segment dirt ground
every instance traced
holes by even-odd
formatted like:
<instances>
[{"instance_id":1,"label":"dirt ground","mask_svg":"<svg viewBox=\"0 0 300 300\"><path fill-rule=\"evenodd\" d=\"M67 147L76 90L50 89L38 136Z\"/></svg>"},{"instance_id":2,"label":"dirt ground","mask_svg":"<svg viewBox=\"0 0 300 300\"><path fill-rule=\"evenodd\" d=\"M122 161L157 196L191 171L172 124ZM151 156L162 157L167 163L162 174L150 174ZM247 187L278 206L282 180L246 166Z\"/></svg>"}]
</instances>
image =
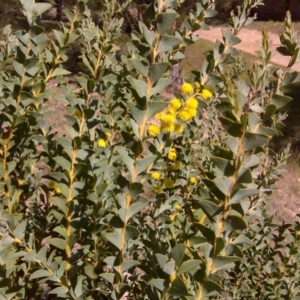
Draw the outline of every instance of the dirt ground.
<instances>
[{"instance_id":1,"label":"dirt ground","mask_svg":"<svg viewBox=\"0 0 300 300\"><path fill-rule=\"evenodd\" d=\"M239 32L238 37L243 41L236 45L235 48L242 51L253 54L260 49L260 44L262 40L262 34L260 31L251 29L244 28ZM275 49L281 45L280 40L278 35L273 33L269 33L269 38L273 44L271 48L274 52L274 55L271 60L272 64L273 63L287 67L289 60L289 56L284 56L277 52ZM208 31L201 30L196 34L201 38L213 42L217 40L222 41L222 34L221 30L225 27L215 27ZM296 63L292 68L294 70L300 71L300 63Z\"/></svg>"}]
</instances>

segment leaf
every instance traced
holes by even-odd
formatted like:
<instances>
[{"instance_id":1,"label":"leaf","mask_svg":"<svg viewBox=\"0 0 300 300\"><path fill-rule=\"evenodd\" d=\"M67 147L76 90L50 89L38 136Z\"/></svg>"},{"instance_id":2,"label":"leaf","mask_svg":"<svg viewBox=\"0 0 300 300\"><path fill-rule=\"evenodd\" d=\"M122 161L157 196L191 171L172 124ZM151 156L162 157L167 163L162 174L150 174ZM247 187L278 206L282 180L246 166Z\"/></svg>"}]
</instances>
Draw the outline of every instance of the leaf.
<instances>
[{"instance_id":1,"label":"leaf","mask_svg":"<svg viewBox=\"0 0 300 300\"><path fill-rule=\"evenodd\" d=\"M98 275L103 278L109 282L109 283L114 284L114 282L115 274L113 273L102 273Z\"/></svg>"},{"instance_id":2,"label":"leaf","mask_svg":"<svg viewBox=\"0 0 300 300\"><path fill-rule=\"evenodd\" d=\"M292 99L291 97L286 96L277 94L273 94L272 96L271 103L269 104L274 105L275 105L277 109L279 109L287 105Z\"/></svg>"},{"instance_id":3,"label":"leaf","mask_svg":"<svg viewBox=\"0 0 300 300\"><path fill-rule=\"evenodd\" d=\"M193 269L200 266L200 265L204 263L203 262L202 260L190 260L183 262L180 267L177 273L178 275L188 272Z\"/></svg>"},{"instance_id":4,"label":"leaf","mask_svg":"<svg viewBox=\"0 0 300 300\"><path fill-rule=\"evenodd\" d=\"M151 90L150 96L151 96L155 95L159 93L164 89L169 86L172 82L172 80L167 78L160 78L156 84Z\"/></svg>"},{"instance_id":5,"label":"leaf","mask_svg":"<svg viewBox=\"0 0 300 300\"><path fill-rule=\"evenodd\" d=\"M161 112L168 106L168 102L164 101L152 101L148 103L148 106L147 117L150 118L157 114L157 113Z\"/></svg>"},{"instance_id":6,"label":"leaf","mask_svg":"<svg viewBox=\"0 0 300 300\"><path fill-rule=\"evenodd\" d=\"M63 287L58 287L56 288L55 288L48 293L51 294L67 294L69 290L67 289L69 288Z\"/></svg>"},{"instance_id":7,"label":"leaf","mask_svg":"<svg viewBox=\"0 0 300 300\"><path fill-rule=\"evenodd\" d=\"M25 74L25 69L23 65L15 61L13 64L13 67L17 74L21 77Z\"/></svg>"},{"instance_id":8,"label":"leaf","mask_svg":"<svg viewBox=\"0 0 300 300\"><path fill-rule=\"evenodd\" d=\"M143 191L143 184L138 182L134 182L134 183L129 184L129 189L131 197L134 198L140 195Z\"/></svg>"},{"instance_id":9,"label":"leaf","mask_svg":"<svg viewBox=\"0 0 300 300\"><path fill-rule=\"evenodd\" d=\"M236 191L234 191L231 195L230 204L239 202L241 200L255 195L259 194L259 191L255 189L240 189Z\"/></svg>"},{"instance_id":10,"label":"leaf","mask_svg":"<svg viewBox=\"0 0 300 300\"><path fill-rule=\"evenodd\" d=\"M175 262L176 261L172 260L168 262L164 265L163 270L165 273L170 275L174 273L175 267Z\"/></svg>"},{"instance_id":11,"label":"leaf","mask_svg":"<svg viewBox=\"0 0 300 300\"><path fill-rule=\"evenodd\" d=\"M50 77L50 78L54 77L67 75L71 74L70 72L62 68L56 68L52 73Z\"/></svg>"},{"instance_id":12,"label":"leaf","mask_svg":"<svg viewBox=\"0 0 300 300\"><path fill-rule=\"evenodd\" d=\"M194 223L195 226L199 229L202 234L207 240L209 243L213 243L213 242L215 238L215 234L213 230L206 226L199 223Z\"/></svg>"},{"instance_id":13,"label":"leaf","mask_svg":"<svg viewBox=\"0 0 300 300\"><path fill-rule=\"evenodd\" d=\"M204 210L205 214L207 214L212 218L219 213L221 208L217 205L211 201L207 200L200 200L199 203L202 209Z\"/></svg>"},{"instance_id":14,"label":"leaf","mask_svg":"<svg viewBox=\"0 0 300 300\"><path fill-rule=\"evenodd\" d=\"M46 241L48 242L48 243L62 250L65 250L66 248L66 240L64 240L60 238L52 238Z\"/></svg>"},{"instance_id":15,"label":"leaf","mask_svg":"<svg viewBox=\"0 0 300 300\"><path fill-rule=\"evenodd\" d=\"M135 79L132 77L131 76L130 81L132 85L132 86L137 93L140 98L142 98L146 96L147 86L147 85L144 81Z\"/></svg>"},{"instance_id":16,"label":"leaf","mask_svg":"<svg viewBox=\"0 0 300 300\"><path fill-rule=\"evenodd\" d=\"M131 225L127 225L125 229L125 240L127 241L131 239L139 236L140 234L139 230L132 226Z\"/></svg>"},{"instance_id":17,"label":"leaf","mask_svg":"<svg viewBox=\"0 0 300 300\"><path fill-rule=\"evenodd\" d=\"M25 234L25 230L27 229L27 224L28 220L24 220L22 221L18 224L13 232L13 235L20 240L22 240L23 239Z\"/></svg>"},{"instance_id":18,"label":"leaf","mask_svg":"<svg viewBox=\"0 0 300 300\"><path fill-rule=\"evenodd\" d=\"M216 282L209 280L205 280L203 284L203 288L206 292L207 294L213 292L219 291L222 290L221 286L216 283Z\"/></svg>"},{"instance_id":19,"label":"leaf","mask_svg":"<svg viewBox=\"0 0 300 300\"><path fill-rule=\"evenodd\" d=\"M212 266L214 270L213 271L214 274L217 271L233 268L235 262L240 261L240 259L239 257L229 256L217 256L213 258Z\"/></svg>"},{"instance_id":20,"label":"leaf","mask_svg":"<svg viewBox=\"0 0 300 300\"><path fill-rule=\"evenodd\" d=\"M145 116L147 111L145 110L144 110L134 103L132 102L127 102L128 106L132 115L132 116L137 123L139 125L140 125L144 122Z\"/></svg>"},{"instance_id":21,"label":"leaf","mask_svg":"<svg viewBox=\"0 0 300 300\"><path fill-rule=\"evenodd\" d=\"M252 150L258 147L263 145L269 141L269 137L265 135L253 133L247 131L245 134L243 142L243 147L244 151L247 151Z\"/></svg>"},{"instance_id":22,"label":"leaf","mask_svg":"<svg viewBox=\"0 0 300 300\"><path fill-rule=\"evenodd\" d=\"M139 264L139 262L137 261L132 260L128 260L128 261L123 262L121 266L121 271L122 273L135 266Z\"/></svg>"},{"instance_id":23,"label":"leaf","mask_svg":"<svg viewBox=\"0 0 300 300\"><path fill-rule=\"evenodd\" d=\"M177 268L181 263L185 254L186 246L183 244L177 244L171 251L171 257L175 260Z\"/></svg>"},{"instance_id":24,"label":"leaf","mask_svg":"<svg viewBox=\"0 0 300 300\"><path fill-rule=\"evenodd\" d=\"M234 256L243 257L243 253L239 247L233 244L227 244L225 251L225 255L228 256ZM243 251L244 250L248 248L244 246L243 249L244 247Z\"/></svg>"},{"instance_id":25,"label":"leaf","mask_svg":"<svg viewBox=\"0 0 300 300\"><path fill-rule=\"evenodd\" d=\"M247 228L247 225L245 221L241 217L234 215L229 215L224 221L224 229L227 230L243 230Z\"/></svg>"},{"instance_id":26,"label":"leaf","mask_svg":"<svg viewBox=\"0 0 300 300\"><path fill-rule=\"evenodd\" d=\"M51 275L48 271L44 270L38 270L36 271L30 275L29 280L33 280L38 278L49 277Z\"/></svg>"},{"instance_id":27,"label":"leaf","mask_svg":"<svg viewBox=\"0 0 300 300\"><path fill-rule=\"evenodd\" d=\"M228 30L222 29L223 41L224 39L225 44L232 46L237 44L241 42L241 39L235 36L231 30L227 29Z\"/></svg>"},{"instance_id":28,"label":"leaf","mask_svg":"<svg viewBox=\"0 0 300 300\"><path fill-rule=\"evenodd\" d=\"M186 286L182 279L177 275L175 279L172 283L171 287L168 291L169 296L170 295L179 296L186 296L188 295L188 291Z\"/></svg>"},{"instance_id":29,"label":"leaf","mask_svg":"<svg viewBox=\"0 0 300 300\"><path fill-rule=\"evenodd\" d=\"M163 279L152 279L149 283L152 285L157 289L162 292L165 288L165 280Z\"/></svg>"},{"instance_id":30,"label":"leaf","mask_svg":"<svg viewBox=\"0 0 300 300\"><path fill-rule=\"evenodd\" d=\"M169 67L169 64L167 63L155 63L151 65L150 70L150 79L153 84L154 84L162 77Z\"/></svg>"},{"instance_id":31,"label":"leaf","mask_svg":"<svg viewBox=\"0 0 300 300\"><path fill-rule=\"evenodd\" d=\"M149 66L147 62L143 60L137 59L128 59L128 60L131 64L137 71L140 74L145 77L149 76L148 75Z\"/></svg>"},{"instance_id":32,"label":"leaf","mask_svg":"<svg viewBox=\"0 0 300 300\"><path fill-rule=\"evenodd\" d=\"M253 182L252 174L250 170L247 168L244 167L240 168L237 174L237 178L236 183L248 184Z\"/></svg>"},{"instance_id":33,"label":"leaf","mask_svg":"<svg viewBox=\"0 0 300 300\"><path fill-rule=\"evenodd\" d=\"M148 29L146 25L143 23L139 21L138 23L139 25L140 30L143 34L146 40L149 45L152 45L153 41L154 41L156 36L154 32Z\"/></svg>"},{"instance_id":34,"label":"leaf","mask_svg":"<svg viewBox=\"0 0 300 300\"><path fill-rule=\"evenodd\" d=\"M50 202L51 203L55 204L66 216L68 211L68 210L66 199L61 197L55 196L53 196L49 198Z\"/></svg>"},{"instance_id":35,"label":"leaf","mask_svg":"<svg viewBox=\"0 0 300 300\"><path fill-rule=\"evenodd\" d=\"M241 234L235 238L232 242L234 244L238 244L236 245L243 244L249 246L253 246L253 242L247 237L243 234Z\"/></svg>"},{"instance_id":36,"label":"leaf","mask_svg":"<svg viewBox=\"0 0 300 300\"><path fill-rule=\"evenodd\" d=\"M135 214L141 211L147 204L147 202L137 202L130 205L130 206L128 210L128 218L130 218Z\"/></svg>"},{"instance_id":37,"label":"leaf","mask_svg":"<svg viewBox=\"0 0 300 300\"><path fill-rule=\"evenodd\" d=\"M122 235L119 233L110 233L105 236L107 240L111 243L117 248L120 250L121 250L123 246L122 243Z\"/></svg>"},{"instance_id":38,"label":"leaf","mask_svg":"<svg viewBox=\"0 0 300 300\"><path fill-rule=\"evenodd\" d=\"M41 15L52 7L53 6L49 3L35 3L35 7L34 9L36 13L36 16L40 16Z\"/></svg>"},{"instance_id":39,"label":"leaf","mask_svg":"<svg viewBox=\"0 0 300 300\"><path fill-rule=\"evenodd\" d=\"M217 179L216 177L213 181L218 189L222 192L225 196L228 195L229 191L232 186L232 182L229 178L225 177L220 178L219 176Z\"/></svg>"},{"instance_id":40,"label":"leaf","mask_svg":"<svg viewBox=\"0 0 300 300\"><path fill-rule=\"evenodd\" d=\"M123 149L119 149L119 154L122 160L125 164L127 166L129 173L130 171L131 177L133 172L134 161L129 155L127 151Z\"/></svg>"},{"instance_id":41,"label":"leaf","mask_svg":"<svg viewBox=\"0 0 300 300\"><path fill-rule=\"evenodd\" d=\"M156 254L155 254L157 261L161 269L163 269L168 260L168 257L164 255L158 253Z\"/></svg>"},{"instance_id":42,"label":"leaf","mask_svg":"<svg viewBox=\"0 0 300 300\"><path fill-rule=\"evenodd\" d=\"M177 16L177 13L173 13L171 12L169 13L161 13L157 15L157 27L159 34L163 34L164 33L170 28Z\"/></svg>"},{"instance_id":43,"label":"leaf","mask_svg":"<svg viewBox=\"0 0 300 300\"><path fill-rule=\"evenodd\" d=\"M63 47L65 38L62 32L57 30L53 29L53 31L58 42L61 47Z\"/></svg>"},{"instance_id":44,"label":"leaf","mask_svg":"<svg viewBox=\"0 0 300 300\"><path fill-rule=\"evenodd\" d=\"M136 160L136 171L137 175L138 175L147 170L148 167L154 162L157 157L156 155L151 155L153 156L148 156L142 159L138 160Z\"/></svg>"},{"instance_id":45,"label":"leaf","mask_svg":"<svg viewBox=\"0 0 300 300\"><path fill-rule=\"evenodd\" d=\"M225 142L229 149L236 155L238 151L239 141L239 139L237 138L232 137L228 137Z\"/></svg>"},{"instance_id":46,"label":"leaf","mask_svg":"<svg viewBox=\"0 0 300 300\"><path fill-rule=\"evenodd\" d=\"M55 157L52 159L58 163L58 165L60 165L65 171L69 172L71 168L71 163L66 159L62 156L57 156L59 157Z\"/></svg>"},{"instance_id":47,"label":"leaf","mask_svg":"<svg viewBox=\"0 0 300 300\"><path fill-rule=\"evenodd\" d=\"M235 137L239 137L241 132L241 124L239 123L237 123L230 119L223 117L219 117L219 119L222 124L222 125L228 133Z\"/></svg>"},{"instance_id":48,"label":"leaf","mask_svg":"<svg viewBox=\"0 0 300 300\"><path fill-rule=\"evenodd\" d=\"M7 173L9 174L13 171L14 171L17 164L17 162L15 161L11 161L7 163Z\"/></svg>"},{"instance_id":49,"label":"leaf","mask_svg":"<svg viewBox=\"0 0 300 300\"><path fill-rule=\"evenodd\" d=\"M83 276L79 276L75 279L77 279L77 283L75 288L74 291L75 296L79 299L79 296L80 298L83 294L82 283L84 278Z\"/></svg>"},{"instance_id":50,"label":"leaf","mask_svg":"<svg viewBox=\"0 0 300 300\"><path fill-rule=\"evenodd\" d=\"M158 47L157 52L160 53L166 52L172 50L176 47L180 45L183 41L180 38L168 35L163 35L159 43Z\"/></svg>"},{"instance_id":51,"label":"leaf","mask_svg":"<svg viewBox=\"0 0 300 300\"><path fill-rule=\"evenodd\" d=\"M228 160L220 157L212 156L211 159L218 168L225 176L229 176L233 175L234 171L235 171L233 162L232 160Z\"/></svg>"}]
</instances>

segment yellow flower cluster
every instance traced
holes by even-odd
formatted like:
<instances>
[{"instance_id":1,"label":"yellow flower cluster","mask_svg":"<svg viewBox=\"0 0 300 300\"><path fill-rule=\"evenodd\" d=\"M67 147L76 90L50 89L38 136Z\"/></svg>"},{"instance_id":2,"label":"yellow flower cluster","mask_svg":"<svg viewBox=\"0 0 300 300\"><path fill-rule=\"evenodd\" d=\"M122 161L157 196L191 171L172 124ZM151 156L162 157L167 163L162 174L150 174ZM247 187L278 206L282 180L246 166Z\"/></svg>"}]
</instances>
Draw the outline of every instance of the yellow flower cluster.
<instances>
[{"instance_id":1,"label":"yellow flower cluster","mask_svg":"<svg viewBox=\"0 0 300 300\"><path fill-rule=\"evenodd\" d=\"M184 130L184 125L179 123L178 124L178 119L183 122L186 122L193 118L197 115L198 101L194 96L189 96L183 106L180 99L176 98L171 99L168 107L167 108L166 112L162 112L158 113L154 118L161 123L151 124L148 127L148 135L152 137L156 137L163 131L167 133L170 133L174 131L177 133L182 133ZM181 86L181 90L184 95L191 95L194 91L194 87L189 83L185 83ZM207 89L203 89L200 95L204 101L212 97L212 93ZM194 84L196 93L199 95L198 91L200 90L200 83L196 82Z\"/></svg>"},{"instance_id":2,"label":"yellow flower cluster","mask_svg":"<svg viewBox=\"0 0 300 300\"><path fill-rule=\"evenodd\" d=\"M197 115L198 101L194 98L192 97L187 99L185 105L180 111L178 114L179 118L183 121L185 122L189 120Z\"/></svg>"},{"instance_id":3,"label":"yellow flower cluster","mask_svg":"<svg viewBox=\"0 0 300 300\"><path fill-rule=\"evenodd\" d=\"M105 148L106 146L106 141L103 139L99 139L97 145L99 148Z\"/></svg>"},{"instance_id":4,"label":"yellow flower cluster","mask_svg":"<svg viewBox=\"0 0 300 300\"><path fill-rule=\"evenodd\" d=\"M189 83L183 83L182 87L181 85L181 90L183 94L189 94L193 92L194 91L193 86Z\"/></svg>"},{"instance_id":5,"label":"yellow flower cluster","mask_svg":"<svg viewBox=\"0 0 300 300\"><path fill-rule=\"evenodd\" d=\"M175 161L172 165L172 167L171 165L172 170L178 170L180 167L180 161Z\"/></svg>"},{"instance_id":6,"label":"yellow flower cluster","mask_svg":"<svg viewBox=\"0 0 300 300\"><path fill-rule=\"evenodd\" d=\"M174 184L174 181L170 178L166 177L165 179L164 177L164 186L167 188L173 188Z\"/></svg>"},{"instance_id":7,"label":"yellow flower cluster","mask_svg":"<svg viewBox=\"0 0 300 300\"><path fill-rule=\"evenodd\" d=\"M196 178L195 177L191 177L190 179L189 177L189 183L191 184L195 184L196 182Z\"/></svg>"},{"instance_id":8,"label":"yellow flower cluster","mask_svg":"<svg viewBox=\"0 0 300 300\"><path fill-rule=\"evenodd\" d=\"M160 194L162 191L162 187L161 186L157 186L154 188L154 192L157 194Z\"/></svg>"},{"instance_id":9,"label":"yellow flower cluster","mask_svg":"<svg viewBox=\"0 0 300 300\"><path fill-rule=\"evenodd\" d=\"M160 126L153 124L151 124L150 126L149 124L148 131L149 136L156 137L161 131L161 130Z\"/></svg>"},{"instance_id":10,"label":"yellow flower cluster","mask_svg":"<svg viewBox=\"0 0 300 300\"><path fill-rule=\"evenodd\" d=\"M159 180L161 175L158 171L154 171L156 172L153 172L151 176L153 180Z\"/></svg>"},{"instance_id":11,"label":"yellow flower cluster","mask_svg":"<svg viewBox=\"0 0 300 300\"><path fill-rule=\"evenodd\" d=\"M57 195L61 195L62 193L62 191L57 187L55 188L55 192Z\"/></svg>"},{"instance_id":12,"label":"yellow flower cluster","mask_svg":"<svg viewBox=\"0 0 300 300\"><path fill-rule=\"evenodd\" d=\"M184 125L177 122L179 118L179 120L185 122L191 119L197 115L198 101L193 97L188 98L183 107L180 99L176 98L171 99L170 103L166 111L167 112L160 112L155 116L156 120L160 122L160 125L154 124L150 124L148 127L148 135L152 137L156 137L163 131L167 133L170 133L174 131L177 133L182 133L184 130Z\"/></svg>"},{"instance_id":13,"label":"yellow flower cluster","mask_svg":"<svg viewBox=\"0 0 300 300\"><path fill-rule=\"evenodd\" d=\"M175 148L171 148L168 154L168 159L174 161L176 160L177 156L176 149Z\"/></svg>"},{"instance_id":14,"label":"yellow flower cluster","mask_svg":"<svg viewBox=\"0 0 300 300\"><path fill-rule=\"evenodd\" d=\"M207 100L211 98L212 97L212 93L208 90L207 89L203 89L201 93L200 94L203 99L203 100Z\"/></svg>"}]
</instances>

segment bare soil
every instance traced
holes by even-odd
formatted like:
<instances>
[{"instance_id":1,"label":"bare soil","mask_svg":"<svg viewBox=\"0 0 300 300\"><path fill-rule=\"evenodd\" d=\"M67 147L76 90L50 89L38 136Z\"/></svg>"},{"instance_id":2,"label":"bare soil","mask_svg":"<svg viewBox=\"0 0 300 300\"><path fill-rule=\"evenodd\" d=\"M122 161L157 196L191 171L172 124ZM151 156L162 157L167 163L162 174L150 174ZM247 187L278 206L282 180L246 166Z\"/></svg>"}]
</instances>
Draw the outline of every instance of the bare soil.
<instances>
[{"instance_id":1,"label":"bare soil","mask_svg":"<svg viewBox=\"0 0 300 300\"><path fill-rule=\"evenodd\" d=\"M262 34L259 30L243 28L239 33L238 36L242 41L234 47L237 49L247 53L254 54L260 50L260 44L262 40ZM282 55L275 49L281 45L281 43L278 35L274 33L269 32L269 38L271 42L271 48L274 53L274 55L271 60L271 62L282 66L287 67L288 63L289 63L290 57ZM230 27L214 27L207 31L201 30L197 32L198 37L209 41L214 42L218 40L222 41L222 29L226 29ZM300 71L300 63L296 63L292 68L293 70Z\"/></svg>"}]
</instances>

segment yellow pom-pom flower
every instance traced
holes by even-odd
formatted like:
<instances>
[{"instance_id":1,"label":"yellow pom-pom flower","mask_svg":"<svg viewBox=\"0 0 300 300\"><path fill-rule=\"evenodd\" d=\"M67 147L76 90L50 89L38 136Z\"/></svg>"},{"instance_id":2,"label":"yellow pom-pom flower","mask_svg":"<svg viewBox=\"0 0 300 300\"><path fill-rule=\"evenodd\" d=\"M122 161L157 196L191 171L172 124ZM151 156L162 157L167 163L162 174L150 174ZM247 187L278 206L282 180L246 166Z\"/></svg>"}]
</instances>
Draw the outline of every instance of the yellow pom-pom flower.
<instances>
[{"instance_id":1,"label":"yellow pom-pom flower","mask_svg":"<svg viewBox=\"0 0 300 300\"><path fill-rule=\"evenodd\" d=\"M173 98L172 100L171 98L170 104L172 108L176 111L180 109L182 105L181 106L181 101L177 98Z\"/></svg>"},{"instance_id":2,"label":"yellow pom-pom flower","mask_svg":"<svg viewBox=\"0 0 300 300\"><path fill-rule=\"evenodd\" d=\"M191 184L195 184L196 182L196 178L195 177L191 177L190 179L189 177L189 183Z\"/></svg>"},{"instance_id":3,"label":"yellow pom-pom flower","mask_svg":"<svg viewBox=\"0 0 300 300\"><path fill-rule=\"evenodd\" d=\"M176 216L175 214L171 214L169 217L170 221L174 221L174 220Z\"/></svg>"},{"instance_id":4,"label":"yellow pom-pom flower","mask_svg":"<svg viewBox=\"0 0 300 300\"><path fill-rule=\"evenodd\" d=\"M172 123L168 124L164 124L162 125L162 129L166 132L170 132L174 131L175 127L176 126Z\"/></svg>"},{"instance_id":5,"label":"yellow pom-pom flower","mask_svg":"<svg viewBox=\"0 0 300 300\"><path fill-rule=\"evenodd\" d=\"M203 100L207 100L212 97L212 93L208 90L207 89L203 89L201 93L202 94L200 94L203 99Z\"/></svg>"},{"instance_id":6,"label":"yellow pom-pom flower","mask_svg":"<svg viewBox=\"0 0 300 300\"><path fill-rule=\"evenodd\" d=\"M193 92L193 86L189 83L185 83L181 86L181 90L183 94L189 94Z\"/></svg>"},{"instance_id":7,"label":"yellow pom-pom flower","mask_svg":"<svg viewBox=\"0 0 300 300\"><path fill-rule=\"evenodd\" d=\"M150 126L149 124L148 131L149 136L155 137L160 134L161 130L160 126L153 124L151 124Z\"/></svg>"},{"instance_id":8,"label":"yellow pom-pom flower","mask_svg":"<svg viewBox=\"0 0 300 300\"><path fill-rule=\"evenodd\" d=\"M170 177L169 179L168 177L164 179L164 186L167 188L172 188L174 186L174 182Z\"/></svg>"},{"instance_id":9,"label":"yellow pom-pom flower","mask_svg":"<svg viewBox=\"0 0 300 300\"><path fill-rule=\"evenodd\" d=\"M173 124L175 122L176 118L173 114L166 114L162 120L165 124Z\"/></svg>"},{"instance_id":10,"label":"yellow pom-pom flower","mask_svg":"<svg viewBox=\"0 0 300 300\"><path fill-rule=\"evenodd\" d=\"M198 107L198 103L197 99L196 99L192 97L190 99L189 97L186 101L185 107L188 109L196 109Z\"/></svg>"},{"instance_id":11,"label":"yellow pom-pom flower","mask_svg":"<svg viewBox=\"0 0 300 300\"><path fill-rule=\"evenodd\" d=\"M62 191L57 187L55 188L55 192L57 195L61 195L62 193Z\"/></svg>"},{"instance_id":12,"label":"yellow pom-pom flower","mask_svg":"<svg viewBox=\"0 0 300 300\"><path fill-rule=\"evenodd\" d=\"M171 148L168 154L168 158L173 161L175 161L177 157L176 149L175 148Z\"/></svg>"},{"instance_id":13,"label":"yellow pom-pom flower","mask_svg":"<svg viewBox=\"0 0 300 300\"><path fill-rule=\"evenodd\" d=\"M161 112L157 114L156 113L155 118L158 120L162 120L165 116L165 114Z\"/></svg>"},{"instance_id":14,"label":"yellow pom-pom flower","mask_svg":"<svg viewBox=\"0 0 300 300\"><path fill-rule=\"evenodd\" d=\"M168 107L167 112L167 114L175 116L176 112L176 110L172 107Z\"/></svg>"},{"instance_id":15,"label":"yellow pom-pom flower","mask_svg":"<svg viewBox=\"0 0 300 300\"><path fill-rule=\"evenodd\" d=\"M154 171L151 176L153 180L154 179L155 180L159 180L161 175L158 171Z\"/></svg>"},{"instance_id":16,"label":"yellow pom-pom flower","mask_svg":"<svg viewBox=\"0 0 300 300\"><path fill-rule=\"evenodd\" d=\"M99 139L97 144L99 148L105 148L106 146L106 141L103 139Z\"/></svg>"},{"instance_id":17,"label":"yellow pom-pom flower","mask_svg":"<svg viewBox=\"0 0 300 300\"><path fill-rule=\"evenodd\" d=\"M154 190L154 191L156 194L160 194L162 191L162 187L160 186L156 186Z\"/></svg>"},{"instance_id":18,"label":"yellow pom-pom flower","mask_svg":"<svg viewBox=\"0 0 300 300\"><path fill-rule=\"evenodd\" d=\"M195 117L197 114L197 109L187 109L188 113L190 114L191 118Z\"/></svg>"},{"instance_id":19,"label":"yellow pom-pom flower","mask_svg":"<svg viewBox=\"0 0 300 300\"><path fill-rule=\"evenodd\" d=\"M175 274L171 274L169 278L169 279L171 283L175 281L176 277L176 275Z\"/></svg>"},{"instance_id":20,"label":"yellow pom-pom flower","mask_svg":"<svg viewBox=\"0 0 300 300\"><path fill-rule=\"evenodd\" d=\"M180 167L180 161L175 161L177 162L174 162L171 168L174 170L178 170Z\"/></svg>"},{"instance_id":21,"label":"yellow pom-pom flower","mask_svg":"<svg viewBox=\"0 0 300 300\"><path fill-rule=\"evenodd\" d=\"M184 126L180 124L175 124L175 126L174 131L178 133L182 133L184 130Z\"/></svg>"},{"instance_id":22,"label":"yellow pom-pom flower","mask_svg":"<svg viewBox=\"0 0 300 300\"><path fill-rule=\"evenodd\" d=\"M176 205L175 206L176 211L177 210L181 210L181 206L182 205L178 204Z\"/></svg>"},{"instance_id":23,"label":"yellow pom-pom flower","mask_svg":"<svg viewBox=\"0 0 300 300\"><path fill-rule=\"evenodd\" d=\"M181 110L178 114L179 118L183 121L185 122L191 119L192 117L189 111L185 109Z\"/></svg>"}]
</instances>

